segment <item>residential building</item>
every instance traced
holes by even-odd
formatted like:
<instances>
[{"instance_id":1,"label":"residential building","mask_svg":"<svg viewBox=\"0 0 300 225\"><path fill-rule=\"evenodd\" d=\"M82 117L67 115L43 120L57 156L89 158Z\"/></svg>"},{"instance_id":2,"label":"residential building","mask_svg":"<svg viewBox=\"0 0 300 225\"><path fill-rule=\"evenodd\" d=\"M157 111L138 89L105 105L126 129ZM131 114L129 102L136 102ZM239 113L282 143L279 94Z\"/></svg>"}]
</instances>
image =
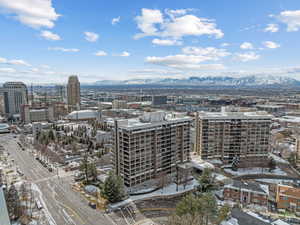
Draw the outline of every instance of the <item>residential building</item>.
<instances>
[{"instance_id":1,"label":"residential building","mask_svg":"<svg viewBox=\"0 0 300 225\"><path fill-rule=\"evenodd\" d=\"M284 106L280 105L273 105L265 104L263 105L256 105L256 108L261 111L265 111L276 116L283 116L285 114L285 110L286 111Z\"/></svg>"},{"instance_id":2,"label":"residential building","mask_svg":"<svg viewBox=\"0 0 300 225\"><path fill-rule=\"evenodd\" d=\"M112 104L112 108L115 109L126 109L127 107L127 102L124 100L113 100Z\"/></svg>"},{"instance_id":3,"label":"residential building","mask_svg":"<svg viewBox=\"0 0 300 225\"><path fill-rule=\"evenodd\" d=\"M163 105L167 104L167 96L158 96L154 95L152 98L152 105L155 106Z\"/></svg>"},{"instance_id":4,"label":"residential building","mask_svg":"<svg viewBox=\"0 0 300 225\"><path fill-rule=\"evenodd\" d=\"M238 158L240 162L244 161L244 166L250 163L248 166L253 166L267 160L269 149L270 128L272 116L264 112L229 112L221 111L223 112L209 113L197 113L196 120L196 130L195 151L204 159L219 159L226 163L231 163Z\"/></svg>"},{"instance_id":5,"label":"residential building","mask_svg":"<svg viewBox=\"0 0 300 225\"><path fill-rule=\"evenodd\" d=\"M67 102L70 109L70 111L77 110L80 108L80 83L77 76L70 76L68 80L67 89Z\"/></svg>"},{"instance_id":6,"label":"residential building","mask_svg":"<svg viewBox=\"0 0 300 225\"><path fill-rule=\"evenodd\" d=\"M244 182L237 180L232 180L234 181L230 184L224 186L223 195L225 200L229 200L237 202L245 205L254 204L263 206L267 206L268 202L268 187L264 188L261 187L263 186L255 182Z\"/></svg>"},{"instance_id":7,"label":"residential building","mask_svg":"<svg viewBox=\"0 0 300 225\"><path fill-rule=\"evenodd\" d=\"M24 123L40 122L45 121L54 121L54 108L51 106L36 108L31 107L28 105L23 105L22 107L21 114L21 118Z\"/></svg>"},{"instance_id":8,"label":"residential building","mask_svg":"<svg viewBox=\"0 0 300 225\"><path fill-rule=\"evenodd\" d=\"M277 186L276 197L277 208L280 209L284 209L295 212L300 212L300 188L297 188L290 186L278 184Z\"/></svg>"},{"instance_id":9,"label":"residential building","mask_svg":"<svg viewBox=\"0 0 300 225\"><path fill-rule=\"evenodd\" d=\"M192 121L192 119L188 117L179 115L168 115L163 112L157 112L153 113L147 113L139 118L115 121L113 162L116 173L122 177L126 186L131 187L153 179L175 173L178 164L188 162L190 159L190 128Z\"/></svg>"},{"instance_id":10,"label":"residential building","mask_svg":"<svg viewBox=\"0 0 300 225\"><path fill-rule=\"evenodd\" d=\"M21 110L21 105L26 104L27 104L28 100L28 92L27 88L25 84L21 82L7 82L3 84L2 92L4 99L4 111L7 116L12 116L15 114L20 114Z\"/></svg>"}]
</instances>

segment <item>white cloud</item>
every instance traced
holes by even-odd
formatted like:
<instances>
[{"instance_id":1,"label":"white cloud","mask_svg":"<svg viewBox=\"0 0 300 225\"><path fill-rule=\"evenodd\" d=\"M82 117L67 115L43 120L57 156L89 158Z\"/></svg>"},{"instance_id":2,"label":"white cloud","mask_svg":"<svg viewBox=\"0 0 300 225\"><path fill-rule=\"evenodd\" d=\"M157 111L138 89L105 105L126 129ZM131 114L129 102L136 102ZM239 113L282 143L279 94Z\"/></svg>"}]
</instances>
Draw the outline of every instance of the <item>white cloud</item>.
<instances>
[{"instance_id":1,"label":"white cloud","mask_svg":"<svg viewBox=\"0 0 300 225\"><path fill-rule=\"evenodd\" d=\"M167 46L182 45L182 42L177 40L165 39L158 39L156 38L152 40L152 43L156 45Z\"/></svg>"},{"instance_id":2,"label":"white cloud","mask_svg":"<svg viewBox=\"0 0 300 225\"><path fill-rule=\"evenodd\" d=\"M158 24L162 24L163 22L163 16L160 10L147 9L143 8L142 11L142 15L135 18L138 27L143 33L138 34L134 37L137 38L138 38L146 36L150 36L155 35L158 30L155 25Z\"/></svg>"},{"instance_id":3,"label":"white cloud","mask_svg":"<svg viewBox=\"0 0 300 225\"><path fill-rule=\"evenodd\" d=\"M126 57L130 56L130 53L126 51L124 51L118 56Z\"/></svg>"},{"instance_id":4,"label":"white cloud","mask_svg":"<svg viewBox=\"0 0 300 225\"><path fill-rule=\"evenodd\" d=\"M38 68L31 68L31 72L36 73L40 71Z\"/></svg>"},{"instance_id":5,"label":"white cloud","mask_svg":"<svg viewBox=\"0 0 300 225\"><path fill-rule=\"evenodd\" d=\"M280 44L270 41L267 41L263 42L264 46L271 49L275 49L280 47Z\"/></svg>"},{"instance_id":6,"label":"white cloud","mask_svg":"<svg viewBox=\"0 0 300 225\"><path fill-rule=\"evenodd\" d=\"M239 61L246 62L250 61L257 60L260 58L260 55L259 55L254 52L249 52L245 53L238 53L235 55L235 59Z\"/></svg>"},{"instance_id":7,"label":"white cloud","mask_svg":"<svg viewBox=\"0 0 300 225\"><path fill-rule=\"evenodd\" d=\"M170 9L166 9L165 12L166 14L173 18L179 16L186 15L189 11L193 11L193 9L174 9L176 10Z\"/></svg>"},{"instance_id":8,"label":"white cloud","mask_svg":"<svg viewBox=\"0 0 300 225\"><path fill-rule=\"evenodd\" d=\"M7 62L8 64L17 65L28 66L32 66L30 64L23 60L15 59L17 60L10 60Z\"/></svg>"},{"instance_id":9,"label":"white cloud","mask_svg":"<svg viewBox=\"0 0 300 225\"><path fill-rule=\"evenodd\" d=\"M186 70L186 69L190 70L213 69L224 69L224 66L221 64L199 64L207 60L207 58L203 56L189 55L179 54L181 55L171 55L163 57L160 57L150 56L146 58L146 62L149 63L157 65L166 66L171 68L180 69Z\"/></svg>"},{"instance_id":10,"label":"white cloud","mask_svg":"<svg viewBox=\"0 0 300 225\"><path fill-rule=\"evenodd\" d=\"M212 47L208 47L206 48L189 46L182 48L182 54L173 55L169 55L164 57L160 57L152 56L146 57L146 62L157 65L166 66L170 68L176 69L187 70L220 70L226 68L221 64L203 64L204 62L211 61L217 61L227 56L232 55L225 49L219 49Z\"/></svg>"},{"instance_id":11,"label":"white cloud","mask_svg":"<svg viewBox=\"0 0 300 225\"><path fill-rule=\"evenodd\" d=\"M80 50L76 48L70 48L56 47L49 47L48 50L58 51L65 52L79 52Z\"/></svg>"},{"instance_id":12,"label":"white cloud","mask_svg":"<svg viewBox=\"0 0 300 225\"><path fill-rule=\"evenodd\" d=\"M221 47L227 47L231 45L228 43L223 43L222 42Z\"/></svg>"},{"instance_id":13,"label":"white cloud","mask_svg":"<svg viewBox=\"0 0 300 225\"><path fill-rule=\"evenodd\" d=\"M52 5L52 0L0 0L0 7L4 8L3 13L15 16L13 17L23 24L35 28L45 27L49 28L53 28L55 24L54 23L59 17L60 15L56 13L55 9Z\"/></svg>"},{"instance_id":14,"label":"white cloud","mask_svg":"<svg viewBox=\"0 0 300 225\"><path fill-rule=\"evenodd\" d=\"M114 25L120 22L120 15L119 17L113 18L111 22L112 24L113 25Z\"/></svg>"},{"instance_id":15,"label":"white cloud","mask_svg":"<svg viewBox=\"0 0 300 225\"><path fill-rule=\"evenodd\" d=\"M96 42L98 40L99 36L98 34L93 32L87 32L89 31L85 32L84 31L85 38L87 41L92 42Z\"/></svg>"},{"instance_id":16,"label":"white cloud","mask_svg":"<svg viewBox=\"0 0 300 225\"><path fill-rule=\"evenodd\" d=\"M240 47L242 49L253 49L253 45L252 44L248 42L245 42L241 44Z\"/></svg>"},{"instance_id":17,"label":"white cloud","mask_svg":"<svg viewBox=\"0 0 300 225\"><path fill-rule=\"evenodd\" d=\"M189 55L193 55L206 57L206 60L214 60L214 61L218 60L223 57L225 57L231 55L226 49L219 49L212 47L203 48L201 47L186 47L182 49L182 51L183 53Z\"/></svg>"},{"instance_id":18,"label":"white cloud","mask_svg":"<svg viewBox=\"0 0 300 225\"><path fill-rule=\"evenodd\" d=\"M93 55L100 56L105 56L108 54L106 52L101 50L102 51L98 51Z\"/></svg>"},{"instance_id":19,"label":"white cloud","mask_svg":"<svg viewBox=\"0 0 300 225\"><path fill-rule=\"evenodd\" d=\"M279 31L279 28L277 24L268 24L266 28L265 27L264 32L269 32L274 33Z\"/></svg>"},{"instance_id":20,"label":"white cloud","mask_svg":"<svg viewBox=\"0 0 300 225\"><path fill-rule=\"evenodd\" d=\"M7 59L5 58L0 57L0 63L7 63Z\"/></svg>"},{"instance_id":21,"label":"white cloud","mask_svg":"<svg viewBox=\"0 0 300 225\"><path fill-rule=\"evenodd\" d=\"M31 66L30 64L23 60L18 59L8 60L5 58L0 57L0 64L5 64L16 65L27 66Z\"/></svg>"},{"instance_id":22,"label":"white cloud","mask_svg":"<svg viewBox=\"0 0 300 225\"><path fill-rule=\"evenodd\" d=\"M163 26L164 28L162 32L161 31L161 36L166 37L182 38L184 36L197 36L206 35L215 36L215 38L222 38L224 35L222 31L216 28L216 24L212 21L204 18L200 18L194 15L183 15L185 16L173 18L173 21L164 23Z\"/></svg>"},{"instance_id":23,"label":"white cloud","mask_svg":"<svg viewBox=\"0 0 300 225\"><path fill-rule=\"evenodd\" d=\"M3 73L14 73L17 71L13 68L0 68L0 72Z\"/></svg>"},{"instance_id":24,"label":"white cloud","mask_svg":"<svg viewBox=\"0 0 300 225\"><path fill-rule=\"evenodd\" d=\"M41 31L40 36L46 39L46 40L50 40L55 41L61 40L61 37L57 34L54 33L50 31Z\"/></svg>"},{"instance_id":25,"label":"white cloud","mask_svg":"<svg viewBox=\"0 0 300 225\"><path fill-rule=\"evenodd\" d=\"M297 10L293 11L284 11L282 12L277 16L276 17L278 20L287 25L287 31L290 32L298 31L300 28L300 10Z\"/></svg>"},{"instance_id":26,"label":"white cloud","mask_svg":"<svg viewBox=\"0 0 300 225\"><path fill-rule=\"evenodd\" d=\"M206 35L213 36L216 38L222 38L224 35L221 30L216 28L216 25L214 21L205 18L201 18L194 15L188 14L186 10L167 10L166 13L167 18L165 20L161 10L143 9L141 16L137 16L135 19L137 23L138 27L142 32L135 35L135 39L147 36L170 37L174 39L180 39L185 36L197 36Z\"/></svg>"}]
</instances>

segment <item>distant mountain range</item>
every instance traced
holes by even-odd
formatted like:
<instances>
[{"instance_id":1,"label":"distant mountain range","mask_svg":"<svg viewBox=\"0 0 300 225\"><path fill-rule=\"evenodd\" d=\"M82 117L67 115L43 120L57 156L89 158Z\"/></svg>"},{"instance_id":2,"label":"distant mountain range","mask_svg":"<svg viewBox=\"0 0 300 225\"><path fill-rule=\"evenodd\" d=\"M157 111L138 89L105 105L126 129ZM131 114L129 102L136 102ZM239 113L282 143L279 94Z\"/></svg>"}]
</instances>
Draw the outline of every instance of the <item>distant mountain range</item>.
<instances>
[{"instance_id":1,"label":"distant mountain range","mask_svg":"<svg viewBox=\"0 0 300 225\"><path fill-rule=\"evenodd\" d=\"M263 75L259 76L257 75L253 76L236 77L224 76L220 76L192 77L180 79L169 78L155 79L134 79L119 81L110 80L106 80L98 81L93 84L101 86L112 85L162 85L167 86L171 85L180 86L225 86L246 87L267 86L300 86L300 81L292 78L279 76L269 76Z\"/></svg>"}]
</instances>

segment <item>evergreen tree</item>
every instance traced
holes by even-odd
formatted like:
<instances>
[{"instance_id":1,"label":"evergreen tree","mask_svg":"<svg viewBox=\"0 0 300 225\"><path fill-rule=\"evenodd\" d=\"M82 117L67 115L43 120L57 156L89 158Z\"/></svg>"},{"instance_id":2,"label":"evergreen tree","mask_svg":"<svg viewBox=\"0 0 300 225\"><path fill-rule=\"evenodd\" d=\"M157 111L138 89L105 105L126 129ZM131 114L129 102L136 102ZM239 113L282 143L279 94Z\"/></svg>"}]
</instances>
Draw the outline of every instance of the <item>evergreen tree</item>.
<instances>
[{"instance_id":1,"label":"evergreen tree","mask_svg":"<svg viewBox=\"0 0 300 225\"><path fill-rule=\"evenodd\" d=\"M230 216L230 213L231 209L229 205L227 204L226 204L220 208L219 211L217 220L217 224L221 224L222 222L223 221L228 220Z\"/></svg>"},{"instance_id":2,"label":"evergreen tree","mask_svg":"<svg viewBox=\"0 0 300 225\"><path fill-rule=\"evenodd\" d=\"M197 196L190 194L186 196L178 203L176 207L175 214L169 218L170 225L198 225L217 224L221 224L221 222L227 219L230 211L230 207L226 205L218 209L218 208L215 196L211 193L207 192Z\"/></svg>"},{"instance_id":3,"label":"evergreen tree","mask_svg":"<svg viewBox=\"0 0 300 225\"><path fill-rule=\"evenodd\" d=\"M212 171L211 169L205 168L202 173L202 174L198 179L199 184L198 191L203 192L209 192L216 189L217 185L216 184L216 180L214 175L213 177Z\"/></svg>"},{"instance_id":4,"label":"evergreen tree","mask_svg":"<svg viewBox=\"0 0 300 225\"><path fill-rule=\"evenodd\" d=\"M101 192L103 197L107 199L110 203L114 203L123 200L126 195L125 187L123 182L122 178L116 175L112 172L111 171L108 177L104 183L101 188L102 192Z\"/></svg>"},{"instance_id":5,"label":"evergreen tree","mask_svg":"<svg viewBox=\"0 0 300 225\"><path fill-rule=\"evenodd\" d=\"M55 137L54 132L51 128L48 133L48 138L49 140L54 141L55 139Z\"/></svg>"}]
</instances>

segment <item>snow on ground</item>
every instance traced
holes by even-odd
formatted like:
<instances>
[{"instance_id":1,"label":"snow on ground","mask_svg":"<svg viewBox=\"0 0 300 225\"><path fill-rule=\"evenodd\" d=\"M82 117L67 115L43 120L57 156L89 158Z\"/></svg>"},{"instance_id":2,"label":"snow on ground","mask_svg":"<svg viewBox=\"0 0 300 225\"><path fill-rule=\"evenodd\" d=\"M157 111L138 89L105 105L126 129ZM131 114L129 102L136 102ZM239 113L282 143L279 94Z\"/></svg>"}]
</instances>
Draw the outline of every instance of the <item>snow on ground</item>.
<instances>
[{"instance_id":1,"label":"snow on ground","mask_svg":"<svg viewBox=\"0 0 300 225\"><path fill-rule=\"evenodd\" d=\"M283 221L279 219L271 223L273 225L290 225L290 224Z\"/></svg>"},{"instance_id":2,"label":"snow on ground","mask_svg":"<svg viewBox=\"0 0 300 225\"><path fill-rule=\"evenodd\" d=\"M269 186L267 185L260 184L260 187L265 191L263 192L267 193L268 196L269 194Z\"/></svg>"},{"instance_id":3,"label":"snow on ground","mask_svg":"<svg viewBox=\"0 0 300 225\"><path fill-rule=\"evenodd\" d=\"M225 221L222 222L221 225L239 225L238 220L235 218L230 218L229 220Z\"/></svg>"},{"instance_id":4,"label":"snow on ground","mask_svg":"<svg viewBox=\"0 0 300 225\"><path fill-rule=\"evenodd\" d=\"M263 218L259 215L253 212L249 211L245 213L247 213L247 214L260 220L267 223L270 223L270 221Z\"/></svg>"},{"instance_id":5,"label":"snow on ground","mask_svg":"<svg viewBox=\"0 0 300 225\"><path fill-rule=\"evenodd\" d=\"M264 206L262 206L255 204L249 204L248 206L247 204L247 209L257 212L267 212L268 210L268 208Z\"/></svg>"},{"instance_id":6,"label":"snow on ground","mask_svg":"<svg viewBox=\"0 0 300 225\"><path fill-rule=\"evenodd\" d=\"M282 184L286 182L290 182L289 181L291 182L292 180L275 179L254 179L257 181L266 183L275 184Z\"/></svg>"},{"instance_id":7,"label":"snow on ground","mask_svg":"<svg viewBox=\"0 0 300 225\"><path fill-rule=\"evenodd\" d=\"M276 162L281 163L288 164L290 163L286 160L272 153L270 153L270 155Z\"/></svg>"},{"instance_id":8,"label":"snow on ground","mask_svg":"<svg viewBox=\"0 0 300 225\"><path fill-rule=\"evenodd\" d=\"M112 209L116 209L125 205L129 204L129 203L134 201L148 199L158 197L170 196L179 194L187 192L193 190L198 184L199 183L195 180L192 181L192 182L186 185L185 190L183 185L179 185L178 187L178 191L177 192L176 187L177 185L173 183L167 186L162 189L160 189L151 193L141 195L131 196L127 199L123 201L113 204L110 205L111 210Z\"/></svg>"},{"instance_id":9,"label":"snow on ground","mask_svg":"<svg viewBox=\"0 0 300 225\"><path fill-rule=\"evenodd\" d=\"M213 173L211 174L216 177L214 178L218 181L223 182L227 180L228 179L230 179L222 174L218 173Z\"/></svg>"},{"instance_id":10,"label":"snow on ground","mask_svg":"<svg viewBox=\"0 0 300 225\"><path fill-rule=\"evenodd\" d=\"M201 170L204 170L205 168L214 169L214 165L213 165L210 163L201 159L201 157L197 155L192 155L191 158L191 163L192 163L194 168Z\"/></svg>"},{"instance_id":11,"label":"snow on ground","mask_svg":"<svg viewBox=\"0 0 300 225\"><path fill-rule=\"evenodd\" d=\"M213 159L211 160L207 160L207 162L214 164L221 164L222 166L223 162L221 160L217 159Z\"/></svg>"},{"instance_id":12,"label":"snow on ground","mask_svg":"<svg viewBox=\"0 0 300 225\"><path fill-rule=\"evenodd\" d=\"M239 171L234 171L230 169L224 169L227 173L238 176L244 175L255 174L265 174L282 175L287 175L286 173L279 168L277 168L274 170L270 172L269 169L270 168L262 168L255 167L251 168L241 168L237 170Z\"/></svg>"},{"instance_id":13,"label":"snow on ground","mask_svg":"<svg viewBox=\"0 0 300 225\"><path fill-rule=\"evenodd\" d=\"M39 200L43 206L43 209L42 209L46 218L50 225L57 225L54 219L50 213L45 202L43 198L43 195L39 188L36 184L32 184L32 189L38 193Z\"/></svg>"}]
</instances>

